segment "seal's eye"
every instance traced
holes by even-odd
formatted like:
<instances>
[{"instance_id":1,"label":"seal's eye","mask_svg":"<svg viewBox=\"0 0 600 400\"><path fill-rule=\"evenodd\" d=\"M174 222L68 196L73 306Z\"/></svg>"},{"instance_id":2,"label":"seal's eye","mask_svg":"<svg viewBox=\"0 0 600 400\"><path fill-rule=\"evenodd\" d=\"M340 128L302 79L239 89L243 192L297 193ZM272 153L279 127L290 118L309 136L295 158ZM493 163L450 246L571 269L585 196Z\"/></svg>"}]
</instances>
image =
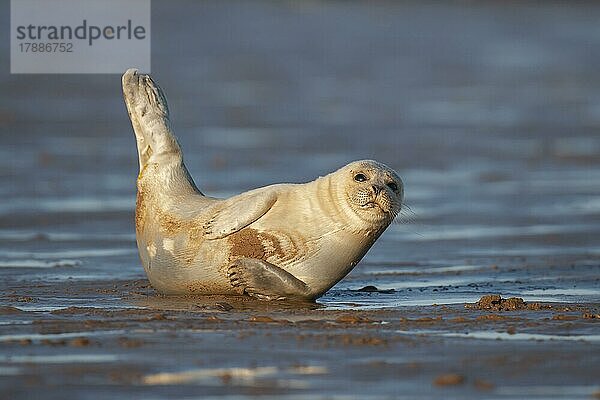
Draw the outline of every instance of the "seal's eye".
<instances>
[{"instance_id":1,"label":"seal's eye","mask_svg":"<svg viewBox=\"0 0 600 400\"><path fill-rule=\"evenodd\" d=\"M393 191L396 192L398 190L398 186L395 182L391 182L386 185Z\"/></svg>"},{"instance_id":2,"label":"seal's eye","mask_svg":"<svg viewBox=\"0 0 600 400\"><path fill-rule=\"evenodd\" d=\"M358 182L363 182L368 180L368 178L363 173L359 173L354 176L354 180Z\"/></svg>"}]
</instances>

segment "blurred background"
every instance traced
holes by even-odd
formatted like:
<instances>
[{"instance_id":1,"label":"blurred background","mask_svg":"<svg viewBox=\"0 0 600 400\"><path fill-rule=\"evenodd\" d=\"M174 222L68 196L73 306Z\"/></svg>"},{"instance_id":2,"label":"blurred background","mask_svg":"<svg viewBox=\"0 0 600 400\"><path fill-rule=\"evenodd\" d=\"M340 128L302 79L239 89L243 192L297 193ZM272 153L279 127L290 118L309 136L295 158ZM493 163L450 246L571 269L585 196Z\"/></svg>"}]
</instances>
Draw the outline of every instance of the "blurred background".
<instances>
[{"instance_id":1,"label":"blurred background","mask_svg":"<svg viewBox=\"0 0 600 400\"><path fill-rule=\"evenodd\" d=\"M322 301L334 308L348 291L369 284L396 289L395 294L375 300L376 305L449 303L475 299L491 288L530 299L597 300L600 217L600 4L593 2L500 2L222 1L152 1L152 75L165 90L171 109L173 126L183 148L188 168L203 192L215 196L226 196L275 182L306 182L356 159L373 158L395 168L405 181L407 209L352 274ZM10 75L9 70L9 1L1 2L0 89L0 262L5 288L26 282L144 277L137 257L133 221L137 159L134 137L121 96L119 75Z\"/></svg>"}]
</instances>

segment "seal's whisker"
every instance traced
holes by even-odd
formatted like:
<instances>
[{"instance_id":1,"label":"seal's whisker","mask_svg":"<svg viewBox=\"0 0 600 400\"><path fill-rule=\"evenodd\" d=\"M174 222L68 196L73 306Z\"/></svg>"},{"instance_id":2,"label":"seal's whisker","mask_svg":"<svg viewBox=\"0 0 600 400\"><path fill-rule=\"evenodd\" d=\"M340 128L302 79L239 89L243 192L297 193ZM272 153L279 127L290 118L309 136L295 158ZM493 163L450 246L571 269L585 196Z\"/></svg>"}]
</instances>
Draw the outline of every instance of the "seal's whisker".
<instances>
[{"instance_id":1,"label":"seal's whisker","mask_svg":"<svg viewBox=\"0 0 600 400\"><path fill-rule=\"evenodd\" d=\"M409 204L403 203L403 207L401 211L403 211L412 214L416 216L417 214L410 206Z\"/></svg>"},{"instance_id":2,"label":"seal's whisker","mask_svg":"<svg viewBox=\"0 0 600 400\"><path fill-rule=\"evenodd\" d=\"M418 220L419 216L408 204L404 203L403 202L402 207L397 216L392 222L393 224L398 225L412 225L423 226ZM410 232L420 237L424 237L423 235L416 231L410 229Z\"/></svg>"},{"instance_id":3,"label":"seal's whisker","mask_svg":"<svg viewBox=\"0 0 600 400\"><path fill-rule=\"evenodd\" d=\"M393 222L397 224L417 224L418 214L407 204L403 202L402 207L397 216Z\"/></svg>"}]
</instances>

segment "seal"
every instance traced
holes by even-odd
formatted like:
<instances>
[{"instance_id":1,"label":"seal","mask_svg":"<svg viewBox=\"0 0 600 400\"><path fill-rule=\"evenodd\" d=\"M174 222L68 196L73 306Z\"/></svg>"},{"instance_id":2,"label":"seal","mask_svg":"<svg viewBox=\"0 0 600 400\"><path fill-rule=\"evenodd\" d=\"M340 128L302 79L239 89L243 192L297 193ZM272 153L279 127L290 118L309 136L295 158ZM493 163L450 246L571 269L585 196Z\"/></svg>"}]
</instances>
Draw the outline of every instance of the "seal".
<instances>
[{"instance_id":1,"label":"seal","mask_svg":"<svg viewBox=\"0 0 600 400\"><path fill-rule=\"evenodd\" d=\"M276 184L253 190L225 199L206 196L197 188L184 163L181 148L172 131L166 98L156 83L148 76L129 68L122 77L124 98L136 138L140 171L138 176L135 220L136 236L141 262L152 285L163 294L245 294L262 299L296 299L313 300L321 296L351 271L398 214L402 205L404 189L401 179L391 168L372 160L355 161L334 172L310 182L301 184Z\"/></svg>"}]
</instances>

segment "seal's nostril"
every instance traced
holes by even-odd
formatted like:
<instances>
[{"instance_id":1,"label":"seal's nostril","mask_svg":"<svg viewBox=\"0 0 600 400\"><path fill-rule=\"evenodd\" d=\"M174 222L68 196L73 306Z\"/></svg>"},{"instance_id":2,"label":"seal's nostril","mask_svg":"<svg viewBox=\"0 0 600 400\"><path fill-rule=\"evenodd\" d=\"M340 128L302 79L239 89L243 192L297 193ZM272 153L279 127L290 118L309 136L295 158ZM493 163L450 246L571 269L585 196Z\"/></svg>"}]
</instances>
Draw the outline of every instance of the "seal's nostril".
<instances>
[{"instance_id":1,"label":"seal's nostril","mask_svg":"<svg viewBox=\"0 0 600 400\"><path fill-rule=\"evenodd\" d=\"M381 190L378 186L374 185L372 185L372 189L375 195L379 194L379 193Z\"/></svg>"}]
</instances>

